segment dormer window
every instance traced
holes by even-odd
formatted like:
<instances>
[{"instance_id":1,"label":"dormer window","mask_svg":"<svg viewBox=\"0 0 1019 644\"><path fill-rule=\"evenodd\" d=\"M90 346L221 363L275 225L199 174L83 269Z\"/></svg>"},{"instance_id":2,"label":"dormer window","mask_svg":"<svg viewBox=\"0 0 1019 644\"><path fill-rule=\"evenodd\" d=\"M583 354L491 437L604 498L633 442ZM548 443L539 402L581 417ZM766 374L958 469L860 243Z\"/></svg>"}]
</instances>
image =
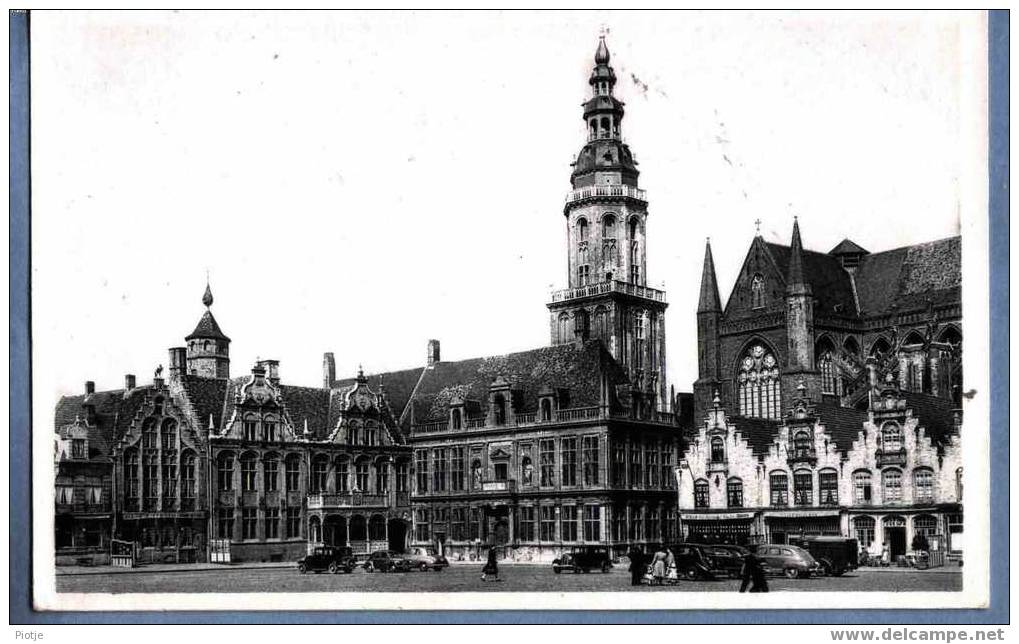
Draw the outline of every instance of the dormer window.
<instances>
[{"instance_id":1,"label":"dormer window","mask_svg":"<svg viewBox=\"0 0 1019 644\"><path fill-rule=\"evenodd\" d=\"M71 444L71 457L74 459L85 459L87 456L87 442L83 439L72 439Z\"/></svg>"},{"instance_id":2,"label":"dormer window","mask_svg":"<svg viewBox=\"0 0 1019 644\"><path fill-rule=\"evenodd\" d=\"M372 423L366 423L364 431L364 444L370 446L376 445L376 435L377 433L375 425Z\"/></svg>"},{"instance_id":3,"label":"dormer window","mask_svg":"<svg viewBox=\"0 0 1019 644\"><path fill-rule=\"evenodd\" d=\"M272 442L277 441L277 426L275 421L271 419L267 419L263 424L265 432L265 440Z\"/></svg>"},{"instance_id":4,"label":"dormer window","mask_svg":"<svg viewBox=\"0 0 1019 644\"><path fill-rule=\"evenodd\" d=\"M552 402L550 398L545 398L541 400L540 407L540 421L552 421Z\"/></svg>"},{"instance_id":5,"label":"dormer window","mask_svg":"<svg viewBox=\"0 0 1019 644\"><path fill-rule=\"evenodd\" d=\"M452 429L457 430L462 429L462 410L458 409L452 409L451 412L451 425Z\"/></svg>"},{"instance_id":6,"label":"dormer window","mask_svg":"<svg viewBox=\"0 0 1019 644\"><path fill-rule=\"evenodd\" d=\"M243 422L243 433L245 441L254 441L258 440L257 432L258 426L257 420L253 418L246 418Z\"/></svg>"},{"instance_id":7,"label":"dormer window","mask_svg":"<svg viewBox=\"0 0 1019 644\"><path fill-rule=\"evenodd\" d=\"M505 397L501 394L496 394L493 399L495 422L498 425L504 425L506 421L506 402Z\"/></svg>"}]
</instances>

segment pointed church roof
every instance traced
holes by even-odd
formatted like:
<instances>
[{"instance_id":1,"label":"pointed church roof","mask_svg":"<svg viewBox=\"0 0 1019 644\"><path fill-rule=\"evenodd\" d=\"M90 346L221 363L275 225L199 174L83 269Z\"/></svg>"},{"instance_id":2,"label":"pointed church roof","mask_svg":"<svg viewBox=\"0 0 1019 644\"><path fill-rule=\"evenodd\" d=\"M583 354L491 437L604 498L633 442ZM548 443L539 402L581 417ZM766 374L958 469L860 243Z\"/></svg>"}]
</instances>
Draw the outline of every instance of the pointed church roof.
<instances>
[{"instance_id":1,"label":"pointed church roof","mask_svg":"<svg viewBox=\"0 0 1019 644\"><path fill-rule=\"evenodd\" d=\"M829 251L828 255L857 254L869 254L869 251L868 251L846 237L835 247Z\"/></svg>"},{"instance_id":2,"label":"pointed church roof","mask_svg":"<svg viewBox=\"0 0 1019 644\"><path fill-rule=\"evenodd\" d=\"M794 218L794 222L787 276L787 288L790 290L810 286L804 281L803 264L803 248L798 224L798 220Z\"/></svg>"},{"instance_id":3,"label":"pointed church roof","mask_svg":"<svg viewBox=\"0 0 1019 644\"><path fill-rule=\"evenodd\" d=\"M206 310L196 326L193 332L185 338L186 342L192 339L220 339L229 341L229 339L221 330L210 310Z\"/></svg>"},{"instance_id":4,"label":"pointed church roof","mask_svg":"<svg viewBox=\"0 0 1019 644\"><path fill-rule=\"evenodd\" d=\"M706 245L699 300L697 312L719 312L722 310L710 243L708 240Z\"/></svg>"}]
</instances>

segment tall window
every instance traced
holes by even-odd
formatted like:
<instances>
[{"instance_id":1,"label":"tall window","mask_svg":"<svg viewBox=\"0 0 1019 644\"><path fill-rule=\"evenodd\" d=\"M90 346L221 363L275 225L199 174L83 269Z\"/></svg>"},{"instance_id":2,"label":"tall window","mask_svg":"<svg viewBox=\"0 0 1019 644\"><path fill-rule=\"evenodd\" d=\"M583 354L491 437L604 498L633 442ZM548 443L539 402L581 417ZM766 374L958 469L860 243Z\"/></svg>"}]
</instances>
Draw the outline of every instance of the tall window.
<instances>
[{"instance_id":1,"label":"tall window","mask_svg":"<svg viewBox=\"0 0 1019 644\"><path fill-rule=\"evenodd\" d=\"M125 452L124 464L126 496L130 499L136 499L140 497L139 459L138 452L133 449Z\"/></svg>"},{"instance_id":2,"label":"tall window","mask_svg":"<svg viewBox=\"0 0 1019 644\"><path fill-rule=\"evenodd\" d=\"M614 485L618 487L626 486L626 450L624 445L617 444L612 447L612 480Z\"/></svg>"},{"instance_id":3,"label":"tall window","mask_svg":"<svg viewBox=\"0 0 1019 644\"><path fill-rule=\"evenodd\" d=\"M647 479L647 486L650 488L657 488L659 485L659 476L660 472L658 464L658 440L651 440L646 444L645 457L645 468Z\"/></svg>"},{"instance_id":4,"label":"tall window","mask_svg":"<svg viewBox=\"0 0 1019 644\"><path fill-rule=\"evenodd\" d=\"M630 538L634 541L642 541L644 538L644 508L641 506L631 507Z\"/></svg>"},{"instance_id":5,"label":"tall window","mask_svg":"<svg viewBox=\"0 0 1019 644\"><path fill-rule=\"evenodd\" d=\"M415 511L414 525L415 531L415 539L418 541L430 541L430 520L429 511L426 509L419 509Z\"/></svg>"},{"instance_id":6,"label":"tall window","mask_svg":"<svg viewBox=\"0 0 1019 644\"><path fill-rule=\"evenodd\" d=\"M351 421L348 427L348 444L355 445L361 444L361 429L359 423Z\"/></svg>"},{"instance_id":7,"label":"tall window","mask_svg":"<svg viewBox=\"0 0 1019 644\"><path fill-rule=\"evenodd\" d=\"M288 492L300 491L300 457L295 454L290 454L286 460L286 488Z\"/></svg>"},{"instance_id":8,"label":"tall window","mask_svg":"<svg viewBox=\"0 0 1019 644\"><path fill-rule=\"evenodd\" d=\"M466 508L460 507L451 509L451 541L462 541L466 539Z\"/></svg>"},{"instance_id":9,"label":"tall window","mask_svg":"<svg viewBox=\"0 0 1019 644\"><path fill-rule=\"evenodd\" d=\"M795 505L802 506L808 506L813 504L813 488L812 473L808 471L799 471L794 473L794 499Z\"/></svg>"},{"instance_id":10,"label":"tall window","mask_svg":"<svg viewBox=\"0 0 1019 644\"><path fill-rule=\"evenodd\" d=\"M674 442L670 439L666 439L662 441L661 468L661 478L662 484L665 489L674 489L675 485L675 480L673 472Z\"/></svg>"},{"instance_id":11,"label":"tall window","mask_svg":"<svg viewBox=\"0 0 1019 644\"><path fill-rule=\"evenodd\" d=\"M893 422L889 422L882 426L881 432L882 450L886 452L894 452L903 449L903 434L901 426Z\"/></svg>"},{"instance_id":12,"label":"tall window","mask_svg":"<svg viewBox=\"0 0 1019 644\"><path fill-rule=\"evenodd\" d=\"M367 459L362 459L355 464L355 480L356 490L362 493L365 493L369 491L370 464Z\"/></svg>"},{"instance_id":13,"label":"tall window","mask_svg":"<svg viewBox=\"0 0 1019 644\"><path fill-rule=\"evenodd\" d=\"M257 508L242 508L242 539L247 540L252 540L257 538Z\"/></svg>"},{"instance_id":14,"label":"tall window","mask_svg":"<svg viewBox=\"0 0 1019 644\"><path fill-rule=\"evenodd\" d=\"M795 433L793 442L794 454L796 458L808 458L812 456L813 444L809 431L802 430Z\"/></svg>"},{"instance_id":15,"label":"tall window","mask_svg":"<svg viewBox=\"0 0 1019 644\"><path fill-rule=\"evenodd\" d=\"M264 491L269 492L273 492L278 491L279 462L278 457L274 454L266 455L263 465Z\"/></svg>"},{"instance_id":16,"label":"tall window","mask_svg":"<svg viewBox=\"0 0 1019 644\"><path fill-rule=\"evenodd\" d=\"M837 506L839 497L838 492L838 479L837 472L833 470L822 470L819 474L819 500L822 505L829 506Z\"/></svg>"},{"instance_id":17,"label":"tall window","mask_svg":"<svg viewBox=\"0 0 1019 644\"><path fill-rule=\"evenodd\" d=\"M265 512L265 539L279 539L280 510L279 507L268 507Z\"/></svg>"},{"instance_id":18,"label":"tall window","mask_svg":"<svg viewBox=\"0 0 1019 644\"><path fill-rule=\"evenodd\" d=\"M86 441L83 439L73 439L71 442L71 456L75 459L82 459L86 458Z\"/></svg>"},{"instance_id":19,"label":"tall window","mask_svg":"<svg viewBox=\"0 0 1019 644\"><path fill-rule=\"evenodd\" d=\"M842 395L841 380L838 375L835 359L834 355L830 349L825 349L818 353L817 363L821 376L822 394Z\"/></svg>"},{"instance_id":20,"label":"tall window","mask_svg":"<svg viewBox=\"0 0 1019 644\"><path fill-rule=\"evenodd\" d=\"M572 341L570 330L570 317L566 312L559 315L558 324L558 339L560 344L568 343Z\"/></svg>"},{"instance_id":21,"label":"tall window","mask_svg":"<svg viewBox=\"0 0 1019 644\"><path fill-rule=\"evenodd\" d=\"M957 468L955 475L956 497L956 502L962 502L963 496L963 468L959 467L961 468Z\"/></svg>"},{"instance_id":22,"label":"tall window","mask_svg":"<svg viewBox=\"0 0 1019 644\"><path fill-rule=\"evenodd\" d=\"M635 240L630 242L630 278L632 283L639 283L640 279L639 242Z\"/></svg>"},{"instance_id":23,"label":"tall window","mask_svg":"<svg viewBox=\"0 0 1019 644\"><path fill-rule=\"evenodd\" d=\"M465 448L461 447L455 447L451 449L451 460L450 489L453 491L463 491L465 488L466 472L465 457Z\"/></svg>"},{"instance_id":24,"label":"tall window","mask_svg":"<svg viewBox=\"0 0 1019 644\"><path fill-rule=\"evenodd\" d=\"M590 265L585 264L578 266L578 286L585 286L591 283L590 280Z\"/></svg>"},{"instance_id":25,"label":"tall window","mask_svg":"<svg viewBox=\"0 0 1019 644\"><path fill-rule=\"evenodd\" d=\"M885 503L896 503L902 501L902 474L900 470L894 469L886 469L882 471L882 501Z\"/></svg>"},{"instance_id":26,"label":"tall window","mask_svg":"<svg viewBox=\"0 0 1019 644\"><path fill-rule=\"evenodd\" d=\"M588 221L582 217L578 219L576 224L577 228L577 233L578 241L586 241L588 238L589 230Z\"/></svg>"},{"instance_id":27,"label":"tall window","mask_svg":"<svg viewBox=\"0 0 1019 644\"><path fill-rule=\"evenodd\" d=\"M228 453L218 455L217 464L217 474L218 490L223 491L229 491L233 489L233 466L234 460L232 455Z\"/></svg>"},{"instance_id":28,"label":"tall window","mask_svg":"<svg viewBox=\"0 0 1019 644\"><path fill-rule=\"evenodd\" d=\"M277 439L277 424L273 418L269 418L264 421L263 425L265 434L265 441L275 442Z\"/></svg>"},{"instance_id":29,"label":"tall window","mask_svg":"<svg viewBox=\"0 0 1019 644\"><path fill-rule=\"evenodd\" d=\"M534 506L521 506L518 508L519 514L519 540L526 542L535 541L535 510Z\"/></svg>"},{"instance_id":30,"label":"tall window","mask_svg":"<svg viewBox=\"0 0 1019 644\"><path fill-rule=\"evenodd\" d=\"M542 439L539 443L539 449L540 485L544 487L554 486L555 462L555 445L553 439Z\"/></svg>"},{"instance_id":31,"label":"tall window","mask_svg":"<svg viewBox=\"0 0 1019 644\"><path fill-rule=\"evenodd\" d=\"M710 486L708 481L704 480L699 480L694 483L694 504L695 508L708 508L710 504Z\"/></svg>"},{"instance_id":32,"label":"tall window","mask_svg":"<svg viewBox=\"0 0 1019 644\"><path fill-rule=\"evenodd\" d=\"M416 469L416 481L417 493L421 494L427 492L429 488L429 478L428 455L427 450L417 450L415 453Z\"/></svg>"},{"instance_id":33,"label":"tall window","mask_svg":"<svg viewBox=\"0 0 1019 644\"><path fill-rule=\"evenodd\" d=\"M256 486L255 482L257 469L257 462L254 454L246 454L242 457L241 464L241 475L242 491L248 492L255 490Z\"/></svg>"},{"instance_id":34,"label":"tall window","mask_svg":"<svg viewBox=\"0 0 1019 644\"><path fill-rule=\"evenodd\" d=\"M744 416L774 419L780 418L780 385L778 364L773 355L765 349L763 345L757 344L751 347L741 360L737 380L740 414Z\"/></svg>"},{"instance_id":35,"label":"tall window","mask_svg":"<svg viewBox=\"0 0 1019 644\"><path fill-rule=\"evenodd\" d=\"M788 476L783 472L776 472L771 474L769 479L770 483L770 500L772 506L788 506Z\"/></svg>"},{"instance_id":36,"label":"tall window","mask_svg":"<svg viewBox=\"0 0 1019 644\"><path fill-rule=\"evenodd\" d=\"M162 425L162 448L164 451L175 450L177 449L177 423L172 419L165 419Z\"/></svg>"},{"instance_id":37,"label":"tall window","mask_svg":"<svg viewBox=\"0 0 1019 644\"><path fill-rule=\"evenodd\" d=\"M652 507L648 507L645 513L645 532L646 538L650 541L658 541L661 536L660 530L659 513L657 508Z\"/></svg>"},{"instance_id":38,"label":"tall window","mask_svg":"<svg viewBox=\"0 0 1019 644\"><path fill-rule=\"evenodd\" d=\"M300 537L300 527L301 523L300 512L300 508L296 507L287 507L286 512L286 538L291 539Z\"/></svg>"},{"instance_id":39,"label":"tall window","mask_svg":"<svg viewBox=\"0 0 1019 644\"><path fill-rule=\"evenodd\" d=\"M540 541L555 541L555 510L554 506L541 506L539 509L539 537Z\"/></svg>"},{"instance_id":40,"label":"tall window","mask_svg":"<svg viewBox=\"0 0 1019 644\"><path fill-rule=\"evenodd\" d=\"M643 484L642 451L639 443L634 442L630 446L630 486L635 489Z\"/></svg>"},{"instance_id":41,"label":"tall window","mask_svg":"<svg viewBox=\"0 0 1019 644\"><path fill-rule=\"evenodd\" d=\"M328 463L325 456L314 457L311 467L311 472L310 491L313 493L324 493L327 489L327 475Z\"/></svg>"},{"instance_id":42,"label":"tall window","mask_svg":"<svg viewBox=\"0 0 1019 644\"><path fill-rule=\"evenodd\" d=\"M721 437L713 437L711 441L710 457L712 462L717 463L721 463L725 461L725 451L724 442Z\"/></svg>"},{"instance_id":43,"label":"tall window","mask_svg":"<svg viewBox=\"0 0 1019 644\"><path fill-rule=\"evenodd\" d=\"M597 505L585 505L583 508L583 540L589 542L596 542L601 540L601 507Z\"/></svg>"},{"instance_id":44,"label":"tall window","mask_svg":"<svg viewBox=\"0 0 1019 644\"><path fill-rule=\"evenodd\" d=\"M375 463L376 479L375 492L378 494L384 494L389 492L389 463L384 461L380 461Z\"/></svg>"},{"instance_id":45,"label":"tall window","mask_svg":"<svg viewBox=\"0 0 1019 644\"><path fill-rule=\"evenodd\" d=\"M616 236L616 219L614 215L608 214L602 219L602 235L603 239L614 239Z\"/></svg>"},{"instance_id":46,"label":"tall window","mask_svg":"<svg viewBox=\"0 0 1019 644\"><path fill-rule=\"evenodd\" d=\"M396 466L396 492L409 492L409 463L405 461L399 461Z\"/></svg>"},{"instance_id":47,"label":"tall window","mask_svg":"<svg viewBox=\"0 0 1019 644\"><path fill-rule=\"evenodd\" d=\"M335 490L340 493L345 493L350 490L349 475L349 461L347 456L342 456L337 459L335 466Z\"/></svg>"},{"instance_id":48,"label":"tall window","mask_svg":"<svg viewBox=\"0 0 1019 644\"><path fill-rule=\"evenodd\" d=\"M932 470L928 468L917 468L914 472L914 499L916 503L932 503L935 497L934 490L934 475Z\"/></svg>"},{"instance_id":49,"label":"tall window","mask_svg":"<svg viewBox=\"0 0 1019 644\"><path fill-rule=\"evenodd\" d=\"M462 429L462 409L453 409L451 412L451 423L452 429L457 430Z\"/></svg>"},{"instance_id":50,"label":"tall window","mask_svg":"<svg viewBox=\"0 0 1019 644\"><path fill-rule=\"evenodd\" d=\"M258 421L253 417L246 417L243 422L243 436L245 441L250 442L258 441L257 428L258 430Z\"/></svg>"},{"instance_id":51,"label":"tall window","mask_svg":"<svg viewBox=\"0 0 1019 644\"><path fill-rule=\"evenodd\" d=\"M760 274L755 274L751 281L751 304L752 308L760 308L764 307L764 277Z\"/></svg>"},{"instance_id":52,"label":"tall window","mask_svg":"<svg viewBox=\"0 0 1019 644\"><path fill-rule=\"evenodd\" d=\"M563 505L560 510L561 526L561 537L562 541L577 541L578 529L578 515L577 506L567 506Z\"/></svg>"},{"instance_id":53,"label":"tall window","mask_svg":"<svg viewBox=\"0 0 1019 644\"><path fill-rule=\"evenodd\" d=\"M494 415L495 425L505 425L506 421L506 398L501 394L497 394L493 397Z\"/></svg>"},{"instance_id":54,"label":"tall window","mask_svg":"<svg viewBox=\"0 0 1019 644\"><path fill-rule=\"evenodd\" d=\"M142 447L145 449L158 449L158 434L155 419L149 418L144 422L142 430Z\"/></svg>"},{"instance_id":55,"label":"tall window","mask_svg":"<svg viewBox=\"0 0 1019 644\"><path fill-rule=\"evenodd\" d=\"M233 539L234 512L232 508L221 508L216 510L217 520L217 534L220 539Z\"/></svg>"},{"instance_id":56,"label":"tall window","mask_svg":"<svg viewBox=\"0 0 1019 644\"><path fill-rule=\"evenodd\" d=\"M373 446L377 444L377 428L375 423L369 421L365 424L364 431L364 444L368 446Z\"/></svg>"},{"instance_id":57,"label":"tall window","mask_svg":"<svg viewBox=\"0 0 1019 644\"><path fill-rule=\"evenodd\" d=\"M435 449L433 452L433 491L438 492L444 492L447 488L447 466L448 468L447 454L445 449Z\"/></svg>"},{"instance_id":58,"label":"tall window","mask_svg":"<svg viewBox=\"0 0 1019 644\"><path fill-rule=\"evenodd\" d=\"M876 523L874 518L867 516L861 516L853 518L853 531L858 542L861 547L868 548L873 544L875 536L875 527Z\"/></svg>"},{"instance_id":59,"label":"tall window","mask_svg":"<svg viewBox=\"0 0 1019 644\"><path fill-rule=\"evenodd\" d=\"M854 503L858 505L870 505L872 501L872 481L871 472L864 470L860 470L853 473Z\"/></svg>"},{"instance_id":60,"label":"tall window","mask_svg":"<svg viewBox=\"0 0 1019 644\"><path fill-rule=\"evenodd\" d=\"M733 508L738 508L743 507L743 484L741 479L737 478L730 478L727 482L727 495L728 507Z\"/></svg>"},{"instance_id":61,"label":"tall window","mask_svg":"<svg viewBox=\"0 0 1019 644\"><path fill-rule=\"evenodd\" d=\"M153 510L157 509L159 493L159 465L158 458L156 453L147 453L143 455L143 488L146 507Z\"/></svg>"},{"instance_id":62,"label":"tall window","mask_svg":"<svg viewBox=\"0 0 1019 644\"><path fill-rule=\"evenodd\" d=\"M165 501L171 502L177 495L177 455L175 451L162 453L162 495Z\"/></svg>"},{"instance_id":63,"label":"tall window","mask_svg":"<svg viewBox=\"0 0 1019 644\"><path fill-rule=\"evenodd\" d=\"M185 509L191 508L197 492L196 487L196 459L194 454L190 452L185 452L182 458L181 465L181 476L182 482L181 497L185 504Z\"/></svg>"}]
</instances>

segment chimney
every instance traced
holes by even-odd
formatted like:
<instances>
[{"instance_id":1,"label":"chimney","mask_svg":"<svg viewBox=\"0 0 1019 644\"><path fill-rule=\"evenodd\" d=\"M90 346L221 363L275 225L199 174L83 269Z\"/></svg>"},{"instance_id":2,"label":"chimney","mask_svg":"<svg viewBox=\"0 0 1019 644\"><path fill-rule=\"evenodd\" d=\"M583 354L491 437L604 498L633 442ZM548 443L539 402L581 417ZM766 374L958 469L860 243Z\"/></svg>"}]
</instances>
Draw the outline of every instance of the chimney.
<instances>
[{"instance_id":1,"label":"chimney","mask_svg":"<svg viewBox=\"0 0 1019 644\"><path fill-rule=\"evenodd\" d=\"M440 341L436 339L432 339L428 341L427 350L427 366L431 367L435 364L441 361L440 352Z\"/></svg>"},{"instance_id":2,"label":"chimney","mask_svg":"<svg viewBox=\"0 0 1019 644\"><path fill-rule=\"evenodd\" d=\"M85 381L85 395L91 395L95 393L95 385L94 381Z\"/></svg>"},{"instance_id":3,"label":"chimney","mask_svg":"<svg viewBox=\"0 0 1019 644\"><path fill-rule=\"evenodd\" d=\"M334 354L331 352L327 352L323 354L323 387L330 390L335 385L336 379L336 367Z\"/></svg>"},{"instance_id":4,"label":"chimney","mask_svg":"<svg viewBox=\"0 0 1019 644\"><path fill-rule=\"evenodd\" d=\"M178 379L187 373L186 369L187 351L186 347L174 347L169 349L169 372L170 380Z\"/></svg>"},{"instance_id":5,"label":"chimney","mask_svg":"<svg viewBox=\"0 0 1019 644\"><path fill-rule=\"evenodd\" d=\"M130 391L134 389L136 385L136 376L133 374L125 374L124 385L125 391Z\"/></svg>"},{"instance_id":6,"label":"chimney","mask_svg":"<svg viewBox=\"0 0 1019 644\"><path fill-rule=\"evenodd\" d=\"M278 386L280 381L279 372L279 361L272 359L258 361L258 365L264 368L267 379L274 386Z\"/></svg>"}]
</instances>

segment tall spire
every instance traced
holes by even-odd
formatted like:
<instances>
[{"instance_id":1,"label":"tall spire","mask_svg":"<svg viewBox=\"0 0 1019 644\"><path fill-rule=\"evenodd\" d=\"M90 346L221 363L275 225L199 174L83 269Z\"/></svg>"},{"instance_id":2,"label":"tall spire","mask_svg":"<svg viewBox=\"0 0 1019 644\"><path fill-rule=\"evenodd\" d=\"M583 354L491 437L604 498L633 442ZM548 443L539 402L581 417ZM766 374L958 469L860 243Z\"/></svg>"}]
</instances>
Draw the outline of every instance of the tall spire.
<instances>
[{"instance_id":1,"label":"tall spire","mask_svg":"<svg viewBox=\"0 0 1019 644\"><path fill-rule=\"evenodd\" d=\"M721 312L721 307L719 293L710 242L709 238L706 243L704 260L698 307L696 312Z\"/></svg>"},{"instance_id":2,"label":"tall spire","mask_svg":"<svg viewBox=\"0 0 1019 644\"><path fill-rule=\"evenodd\" d=\"M791 291L795 288L805 288L809 291L809 286L804 282L803 265L803 251L798 219L794 216L794 222L787 279L787 286Z\"/></svg>"}]
</instances>

